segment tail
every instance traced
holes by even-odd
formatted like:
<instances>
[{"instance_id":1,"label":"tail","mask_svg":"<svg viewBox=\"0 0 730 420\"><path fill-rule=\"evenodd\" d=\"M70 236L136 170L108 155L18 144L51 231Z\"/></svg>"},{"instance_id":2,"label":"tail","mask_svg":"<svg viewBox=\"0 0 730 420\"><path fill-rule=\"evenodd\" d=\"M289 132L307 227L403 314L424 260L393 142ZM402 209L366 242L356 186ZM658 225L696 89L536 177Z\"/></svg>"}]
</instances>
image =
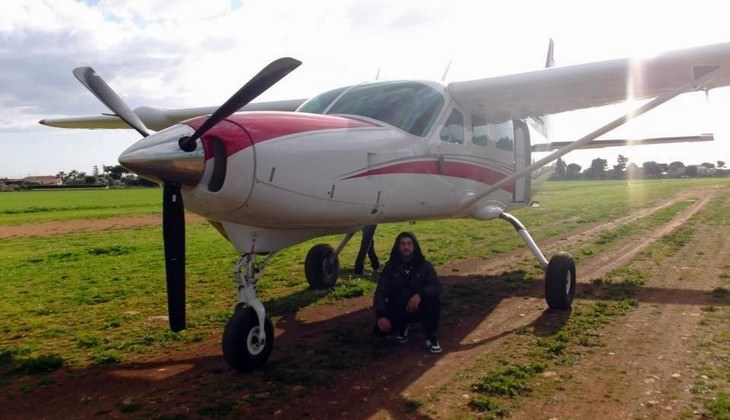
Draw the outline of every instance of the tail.
<instances>
[{"instance_id":1,"label":"tail","mask_svg":"<svg viewBox=\"0 0 730 420\"><path fill-rule=\"evenodd\" d=\"M554 60L554 40L550 37L549 42L548 49L546 58L545 67L548 68L553 67L555 63Z\"/></svg>"},{"instance_id":2,"label":"tail","mask_svg":"<svg viewBox=\"0 0 730 420\"><path fill-rule=\"evenodd\" d=\"M546 138L549 138L549 115L541 115L532 117L532 126L538 131ZM550 68L555 65L554 56L554 42L551 37L549 40L548 48L545 61L545 68Z\"/></svg>"}]
</instances>

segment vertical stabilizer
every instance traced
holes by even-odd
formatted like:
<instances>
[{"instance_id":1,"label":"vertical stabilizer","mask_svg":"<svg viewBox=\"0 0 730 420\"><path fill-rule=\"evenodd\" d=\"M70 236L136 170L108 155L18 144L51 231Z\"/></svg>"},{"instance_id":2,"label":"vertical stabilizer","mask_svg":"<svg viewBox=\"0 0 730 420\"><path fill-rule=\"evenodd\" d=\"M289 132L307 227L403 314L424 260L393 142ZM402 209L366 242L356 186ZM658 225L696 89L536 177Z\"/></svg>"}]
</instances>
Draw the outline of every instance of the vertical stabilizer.
<instances>
[{"instance_id":1,"label":"vertical stabilizer","mask_svg":"<svg viewBox=\"0 0 730 420\"><path fill-rule=\"evenodd\" d=\"M549 42L548 49L546 57L545 66L547 68L553 67L555 63L554 60L554 40L550 37Z\"/></svg>"},{"instance_id":2,"label":"vertical stabilizer","mask_svg":"<svg viewBox=\"0 0 730 420\"><path fill-rule=\"evenodd\" d=\"M529 124L536 130L542 134L545 138L549 138L549 115L539 115L538 116L534 116L528 120ZM545 64L545 68L550 68L555 65L554 56L554 42L552 38L550 38L546 55Z\"/></svg>"}]
</instances>

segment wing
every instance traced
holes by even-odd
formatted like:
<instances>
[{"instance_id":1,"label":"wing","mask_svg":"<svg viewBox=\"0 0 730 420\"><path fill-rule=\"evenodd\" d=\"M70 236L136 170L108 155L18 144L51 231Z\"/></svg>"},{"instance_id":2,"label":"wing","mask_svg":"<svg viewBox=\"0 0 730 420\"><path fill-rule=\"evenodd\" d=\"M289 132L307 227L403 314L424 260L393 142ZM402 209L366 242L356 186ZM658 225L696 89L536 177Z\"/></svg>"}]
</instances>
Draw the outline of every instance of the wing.
<instances>
[{"instance_id":1,"label":"wing","mask_svg":"<svg viewBox=\"0 0 730 420\"><path fill-rule=\"evenodd\" d=\"M578 149L588 149L625 146L653 145L657 144L674 143L701 142L714 140L714 134L703 134L696 136L687 136L667 137L640 139L633 140L629 139L615 139L597 140L577 148ZM532 145L532 152L547 152L571 145L574 142L552 142L550 143L536 144Z\"/></svg>"},{"instance_id":2,"label":"wing","mask_svg":"<svg viewBox=\"0 0 730 420\"><path fill-rule=\"evenodd\" d=\"M219 106L176 109L168 109L143 106L136 108L135 112L148 128L158 131L185 120L199 116L213 113ZM132 128L115 115L104 114L95 116L49 119L43 119L38 123L49 126L64 128L107 129L127 129ZM242 108L243 111L295 111L305 100L303 99L251 103Z\"/></svg>"},{"instance_id":3,"label":"wing","mask_svg":"<svg viewBox=\"0 0 730 420\"><path fill-rule=\"evenodd\" d=\"M712 78L704 86L698 86L697 91L730 85L730 43L725 43L668 52L646 60L620 59L570 66L551 68L525 73L468 81L450 83L447 88L454 100L475 114L484 116L490 123L606 105L625 100L630 97L636 99L652 97L671 91L687 83L710 70L715 70Z\"/></svg>"}]
</instances>

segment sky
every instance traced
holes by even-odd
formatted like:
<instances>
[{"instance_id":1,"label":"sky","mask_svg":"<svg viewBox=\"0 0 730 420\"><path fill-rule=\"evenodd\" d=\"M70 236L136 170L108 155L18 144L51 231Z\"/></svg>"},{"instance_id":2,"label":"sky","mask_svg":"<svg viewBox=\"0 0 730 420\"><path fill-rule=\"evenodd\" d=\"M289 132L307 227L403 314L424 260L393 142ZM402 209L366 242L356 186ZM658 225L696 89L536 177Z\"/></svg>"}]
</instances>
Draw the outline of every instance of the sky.
<instances>
[{"instance_id":1,"label":"sky","mask_svg":"<svg viewBox=\"0 0 730 420\"><path fill-rule=\"evenodd\" d=\"M539 69L543 66L548 39L555 39L555 59L558 66L625 57L648 56L667 50L730 41L730 26L717 1L635 1L613 0L609 2L542 1L392 0L177 0L86 0L16 0L0 2L0 177L21 177L75 170L91 172L93 166L116 165L118 155L140 137L134 130L70 130L39 126L39 119L100 114L109 111L71 76L73 67L91 65L133 108L144 105L174 108L219 105L265 65L282 55L301 59L302 65L256 100L271 100L310 97L329 89L375 79L441 79L448 65L446 81L469 80ZM723 161L730 163L730 88L685 95L611 133L603 138L634 138L715 133L716 142L571 152L563 159L587 167L593 158L603 158L613 165L619 152L640 166L644 161L697 163ZM555 141L572 141L620 116L626 105L559 114L552 119L552 136Z\"/></svg>"}]
</instances>

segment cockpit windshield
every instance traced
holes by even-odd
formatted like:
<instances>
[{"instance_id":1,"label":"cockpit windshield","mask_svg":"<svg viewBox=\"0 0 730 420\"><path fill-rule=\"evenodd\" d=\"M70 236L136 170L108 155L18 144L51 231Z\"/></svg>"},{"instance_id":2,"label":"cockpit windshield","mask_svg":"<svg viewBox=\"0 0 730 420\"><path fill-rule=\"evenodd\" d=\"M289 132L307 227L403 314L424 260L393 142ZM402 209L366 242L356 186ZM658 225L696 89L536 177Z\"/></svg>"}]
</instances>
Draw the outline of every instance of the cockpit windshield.
<instances>
[{"instance_id":1,"label":"cockpit windshield","mask_svg":"<svg viewBox=\"0 0 730 420\"><path fill-rule=\"evenodd\" d=\"M346 90L342 88L324 93L304 103L297 111L333 114L347 114L364 116L385 122L400 128L407 132L422 137L426 135L443 105L444 101L442 94L433 88L422 83L406 81L408 82L379 82L355 86Z\"/></svg>"}]
</instances>

